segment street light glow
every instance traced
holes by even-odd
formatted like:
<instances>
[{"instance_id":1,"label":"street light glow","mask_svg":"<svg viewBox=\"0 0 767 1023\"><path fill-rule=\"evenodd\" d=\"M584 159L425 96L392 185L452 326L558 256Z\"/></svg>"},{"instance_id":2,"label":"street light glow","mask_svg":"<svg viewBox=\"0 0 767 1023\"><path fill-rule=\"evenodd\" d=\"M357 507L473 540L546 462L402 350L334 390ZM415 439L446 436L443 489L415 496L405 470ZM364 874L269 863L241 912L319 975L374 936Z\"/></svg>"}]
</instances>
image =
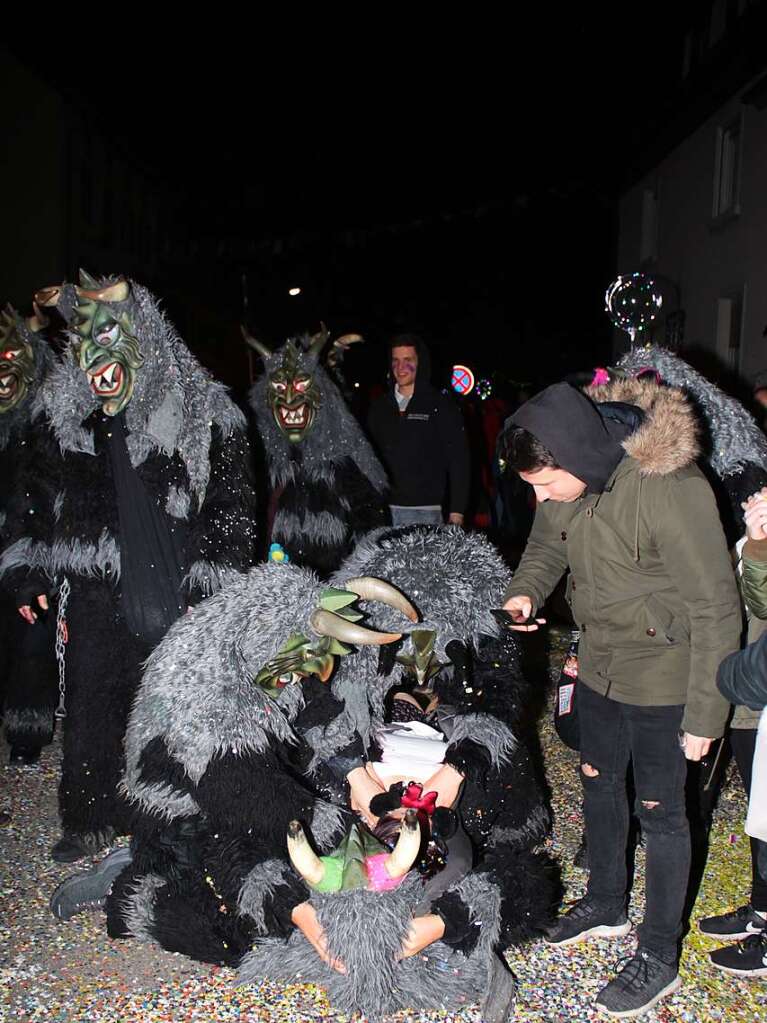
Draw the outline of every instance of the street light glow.
<instances>
[{"instance_id":1,"label":"street light glow","mask_svg":"<svg viewBox=\"0 0 767 1023\"><path fill-rule=\"evenodd\" d=\"M301 287L291 287L288 292L290 296L295 297L301 294Z\"/></svg>"}]
</instances>

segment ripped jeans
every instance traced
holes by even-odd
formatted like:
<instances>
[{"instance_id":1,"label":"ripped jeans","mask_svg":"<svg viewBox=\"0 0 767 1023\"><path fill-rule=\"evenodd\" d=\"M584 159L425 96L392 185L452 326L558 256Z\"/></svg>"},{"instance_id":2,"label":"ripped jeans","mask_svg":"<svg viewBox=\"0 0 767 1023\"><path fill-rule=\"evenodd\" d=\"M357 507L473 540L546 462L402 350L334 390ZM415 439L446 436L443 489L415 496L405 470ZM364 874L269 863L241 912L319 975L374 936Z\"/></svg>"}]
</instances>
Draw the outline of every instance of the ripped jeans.
<instances>
[{"instance_id":1,"label":"ripped jeans","mask_svg":"<svg viewBox=\"0 0 767 1023\"><path fill-rule=\"evenodd\" d=\"M581 773L590 870L588 897L613 908L624 909L627 899L627 844L629 825L627 773L631 762L636 793L636 812L640 820L646 848L646 904L644 920L638 929L639 942L670 964L678 960L684 906L690 868L690 837L685 802L687 762L677 740L684 706L645 707L620 703L600 695L582 684L579 688L579 714L581 733Z\"/></svg>"}]
</instances>

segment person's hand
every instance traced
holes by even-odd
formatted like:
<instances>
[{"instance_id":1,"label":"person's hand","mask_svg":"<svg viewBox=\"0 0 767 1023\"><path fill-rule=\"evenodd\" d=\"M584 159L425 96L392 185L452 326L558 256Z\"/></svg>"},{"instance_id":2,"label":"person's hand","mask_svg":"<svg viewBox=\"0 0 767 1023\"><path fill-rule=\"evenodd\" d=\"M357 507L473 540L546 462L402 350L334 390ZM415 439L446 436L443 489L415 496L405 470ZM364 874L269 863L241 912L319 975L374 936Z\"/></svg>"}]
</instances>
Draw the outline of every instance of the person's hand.
<instances>
[{"instance_id":1,"label":"person's hand","mask_svg":"<svg viewBox=\"0 0 767 1023\"><path fill-rule=\"evenodd\" d=\"M749 538L756 541L767 540L767 487L761 491L751 496L747 501L742 504L747 532Z\"/></svg>"},{"instance_id":2,"label":"person's hand","mask_svg":"<svg viewBox=\"0 0 767 1023\"><path fill-rule=\"evenodd\" d=\"M374 828L379 819L370 811L370 801L373 797L387 791L373 779L364 767L356 767L345 777L350 787L350 801L352 809L362 817L370 828Z\"/></svg>"},{"instance_id":3,"label":"person's hand","mask_svg":"<svg viewBox=\"0 0 767 1023\"><path fill-rule=\"evenodd\" d=\"M455 768L448 764L443 764L428 780L423 783L422 793L434 791L438 792L437 806L452 807L457 799L463 777Z\"/></svg>"},{"instance_id":4,"label":"person's hand","mask_svg":"<svg viewBox=\"0 0 767 1023\"><path fill-rule=\"evenodd\" d=\"M508 627L515 631L531 632L537 631L539 624L545 624L545 618L535 618L534 621L526 621L532 617L533 606L532 600L529 596L521 595L510 597L504 604L503 607L511 616L514 621L527 624L512 625Z\"/></svg>"},{"instance_id":5,"label":"person's hand","mask_svg":"<svg viewBox=\"0 0 767 1023\"><path fill-rule=\"evenodd\" d=\"M686 758L691 761L699 761L708 753L713 741L711 738L700 737L684 732L680 739L680 745Z\"/></svg>"},{"instance_id":6,"label":"person's hand","mask_svg":"<svg viewBox=\"0 0 767 1023\"><path fill-rule=\"evenodd\" d=\"M314 907L308 901L295 906L291 914L291 920L301 931L317 952L321 959L337 972L343 974L347 972L343 960L331 958L327 946L325 931L319 921Z\"/></svg>"},{"instance_id":7,"label":"person's hand","mask_svg":"<svg viewBox=\"0 0 767 1023\"><path fill-rule=\"evenodd\" d=\"M460 513L455 512L451 512L448 516L448 524L453 524L463 526L464 522L464 515Z\"/></svg>"},{"instance_id":8,"label":"person's hand","mask_svg":"<svg viewBox=\"0 0 767 1023\"><path fill-rule=\"evenodd\" d=\"M37 621L37 615L33 609L33 605L25 604L18 608L19 613L25 621L32 625ZM47 611L49 606L47 595L43 594L39 594L36 599L38 608Z\"/></svg>"}]
</instances>

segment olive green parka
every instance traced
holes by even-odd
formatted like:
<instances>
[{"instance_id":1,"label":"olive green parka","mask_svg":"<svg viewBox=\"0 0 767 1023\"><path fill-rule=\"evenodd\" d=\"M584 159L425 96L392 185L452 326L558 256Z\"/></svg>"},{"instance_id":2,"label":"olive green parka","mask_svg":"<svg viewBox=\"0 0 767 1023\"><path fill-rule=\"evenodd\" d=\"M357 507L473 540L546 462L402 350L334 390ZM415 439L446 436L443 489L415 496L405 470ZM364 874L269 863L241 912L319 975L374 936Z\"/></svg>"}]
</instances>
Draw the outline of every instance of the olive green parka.
<instances>
[{"instance_id":1,"label":"olive green parka","mask_svg":"<svg viewBox=\"0 0 767 1023\"><path fill-rule=\"evenodd\" d=\"M580 634L579 677L583 684L615 701L643 706L686 705L681 728L693 735L711 738L722 736L730 707L716 688L716 672L724 656L739 648L742 612L732 564L712 490L696 463L698 448L695 414L682 392L647 379L620 379L586 392L596 402L615 401L638 405L645 413L644 422L622 442L625 455L602 490L568 503L546 501L538 506L531 536L507 595L527 595L539 610L569 566L568 596Z\"/></svg>"}]
</instances>

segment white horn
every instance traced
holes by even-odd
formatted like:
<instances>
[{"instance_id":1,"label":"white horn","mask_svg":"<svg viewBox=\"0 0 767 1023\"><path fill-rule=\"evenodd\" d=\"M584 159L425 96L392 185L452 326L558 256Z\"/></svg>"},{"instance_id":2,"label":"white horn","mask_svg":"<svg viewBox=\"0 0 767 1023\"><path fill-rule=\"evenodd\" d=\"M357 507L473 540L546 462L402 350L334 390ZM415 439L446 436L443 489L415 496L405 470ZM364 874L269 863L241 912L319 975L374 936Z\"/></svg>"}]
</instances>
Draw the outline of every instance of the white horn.
<instances>
[{"instance_id":1,"label":"white horn","mask_svg":"<svg viewBox=\"0 0 767 1023\"><path fill-rule=\"evenodd\" d=\"M296 819L288 824L288 836L287 841L289 858L297 871L310 886L315 887L321 883L325 872L325 866L310 846L301 825Z\"/></svg>"},{"instance_id":2,"label":"white horn","mask_svg":"<svg viewBox=\"0 0 767 1023\"><path fill-rule=\"evenodd\" d=\"M405 876L413 865L417 857L421 844L421 833L416 810L410 807L406 812L395 848L385 861L385 867L387 872L392 879L397 879Z\"/></svg>"}]
</instances>

